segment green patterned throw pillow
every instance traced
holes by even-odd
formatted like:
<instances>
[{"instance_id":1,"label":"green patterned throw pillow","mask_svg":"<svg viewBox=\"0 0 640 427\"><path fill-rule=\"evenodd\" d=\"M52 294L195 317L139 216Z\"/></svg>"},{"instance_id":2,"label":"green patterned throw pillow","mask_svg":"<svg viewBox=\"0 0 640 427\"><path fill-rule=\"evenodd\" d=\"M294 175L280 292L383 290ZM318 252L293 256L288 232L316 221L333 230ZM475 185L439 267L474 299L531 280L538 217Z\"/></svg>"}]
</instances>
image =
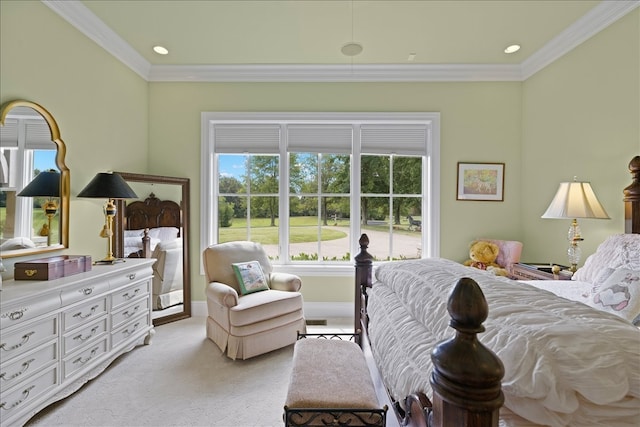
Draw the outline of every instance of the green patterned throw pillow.
<instances>
[{"instance_id":1,"label":"green patterned throw pillow","mask_svg":"<svg viewBox=\"0 0 640 427\"><path fill-rule=\"evenodd\" d=\"M233 264L233 268L240 286L241 294L244 295L269 289L267 280L258 261L248 261L250 262L236 263Z\"/></svg>"}]
</instances>

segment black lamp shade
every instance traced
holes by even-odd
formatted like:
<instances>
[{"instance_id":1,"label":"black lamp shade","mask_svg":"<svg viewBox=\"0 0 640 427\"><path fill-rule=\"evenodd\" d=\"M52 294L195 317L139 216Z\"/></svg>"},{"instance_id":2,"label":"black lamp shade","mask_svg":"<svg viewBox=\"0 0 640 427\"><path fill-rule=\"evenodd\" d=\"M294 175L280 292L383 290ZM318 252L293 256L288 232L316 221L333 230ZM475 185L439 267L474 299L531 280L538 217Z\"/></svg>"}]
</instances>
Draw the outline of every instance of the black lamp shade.
<instances>
[{"instance_id":1,"label":"black lamp shade","mask_svg":"<svg viewBox=\"0 0 640 427\"><path fill-rule=\"evenodd\" d=\"M60 173L57 171L52 169L50 170L41 172L21 191L16 195L23 197L40 197L44 196L49 197L60 197Z\"/></svg>"},{"instance_id":2,"label":"black lamp shade","mask_svg":"<svg viewBox=\"0 0 640 427\"><path fill-rule=\"evenodd\" d=\"M78 195L78 197L95 198L121 199L134 198L139 198L122 177L116 173L98 173L82 191Z\"/></svg>"}]
</instances>

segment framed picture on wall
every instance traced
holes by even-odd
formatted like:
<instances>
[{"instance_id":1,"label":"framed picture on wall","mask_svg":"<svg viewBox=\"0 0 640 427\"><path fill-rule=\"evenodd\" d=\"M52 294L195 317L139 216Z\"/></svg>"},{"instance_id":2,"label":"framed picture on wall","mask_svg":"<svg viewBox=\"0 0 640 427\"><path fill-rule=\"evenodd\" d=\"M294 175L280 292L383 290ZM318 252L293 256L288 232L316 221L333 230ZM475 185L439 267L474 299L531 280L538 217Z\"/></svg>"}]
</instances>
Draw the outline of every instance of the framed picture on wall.
<instances>
[{"instance_id":1,"label":"framed picture on wall","mask_svg":"<svg viewBox=\"0 0 640 427\"><path fill-rule=\"evenodd\" d=\"M457 181L457 200L503 201L504 179L504 175L505 163L476 163L458 162Z\"/></svg>"}]
</instances>

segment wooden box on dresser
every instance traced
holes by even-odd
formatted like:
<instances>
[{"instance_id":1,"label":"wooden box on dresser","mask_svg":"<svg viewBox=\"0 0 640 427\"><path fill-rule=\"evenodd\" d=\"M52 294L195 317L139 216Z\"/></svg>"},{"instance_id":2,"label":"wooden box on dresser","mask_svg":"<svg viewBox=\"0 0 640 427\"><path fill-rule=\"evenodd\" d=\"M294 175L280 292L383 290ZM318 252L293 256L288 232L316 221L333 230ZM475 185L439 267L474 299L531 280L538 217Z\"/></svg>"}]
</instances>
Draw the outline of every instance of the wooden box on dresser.
<instances>
[{"instance_id":1,"label":"wooden box on dresser","mask_svg":"<svg viewBox=\"0 0 640 427\"><path fill-rule=\"evenodd\" d=\"M151 288L153 259L128 259L122 263L94 266L91 271L50 281L6 281L0 293L0 418L2 426L22 425L44 407L71 394L100 373L117 357L141 344L149 344L154 333L151 316Z\"/></svg>"}]
</instances>

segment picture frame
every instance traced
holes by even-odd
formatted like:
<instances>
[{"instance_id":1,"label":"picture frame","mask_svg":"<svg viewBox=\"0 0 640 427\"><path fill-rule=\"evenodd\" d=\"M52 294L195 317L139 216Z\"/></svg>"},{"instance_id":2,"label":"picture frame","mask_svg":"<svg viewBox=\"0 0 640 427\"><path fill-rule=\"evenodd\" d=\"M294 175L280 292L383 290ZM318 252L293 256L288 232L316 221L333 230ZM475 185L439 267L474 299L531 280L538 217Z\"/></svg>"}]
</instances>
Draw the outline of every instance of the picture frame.
<instances>
[{"instance_id":1,"label":"picture frame","mask_svg":"<svg viewBox=\"0 0 640 427\"><path fill-rule=\"evenodd\" d=\"M471 201L504 201L504 179L505 163L480 163L458 162L457 171L457 195L456 200Z\"/></svg>"}]
</instances>

